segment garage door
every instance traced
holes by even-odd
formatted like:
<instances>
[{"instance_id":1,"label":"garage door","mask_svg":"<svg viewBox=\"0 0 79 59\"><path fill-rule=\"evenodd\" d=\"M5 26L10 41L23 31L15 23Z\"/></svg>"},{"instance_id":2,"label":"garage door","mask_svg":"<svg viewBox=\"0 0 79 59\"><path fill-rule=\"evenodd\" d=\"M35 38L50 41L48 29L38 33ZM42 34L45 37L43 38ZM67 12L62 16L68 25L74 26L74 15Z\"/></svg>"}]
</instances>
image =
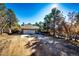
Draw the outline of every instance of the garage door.
<instances>
[{"instance_id":1,"label":"garage door","mask_svg":"<svg viewBox=\"0 0 79 59\"><path fill-rule=\"evenodd\" d=\"M33 30L23 30L23 34L34 34L36 32Z\"/></svg>"}]
</instances>

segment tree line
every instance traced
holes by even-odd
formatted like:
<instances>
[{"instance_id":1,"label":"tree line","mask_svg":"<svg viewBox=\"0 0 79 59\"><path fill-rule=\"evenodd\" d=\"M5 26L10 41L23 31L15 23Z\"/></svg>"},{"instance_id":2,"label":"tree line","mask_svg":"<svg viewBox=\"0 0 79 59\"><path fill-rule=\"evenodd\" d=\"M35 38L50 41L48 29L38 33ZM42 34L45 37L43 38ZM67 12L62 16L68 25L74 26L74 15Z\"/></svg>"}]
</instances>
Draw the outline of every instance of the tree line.
<instances>
[{"instance_id":1,"label":"tree line","mask_svg":"<svg viewBox=\"0 0 79 59\"><path fill-rule=\"evenodd\" d=\"M0 3L0 31L1 35L3 32L10 33L17 31L20 29L20 25L18 23L18 19L17 19L15 14L13 10L12 9L8 9L5 5L6 4Z\"/></svg>"},{"instance_id":2,"label":"tree line","mask_svg":"<svg viewBox=\"0 0 79 59\"><path fill-rule=\"evenodd\" d=\"M56 8L54 8L50 11L52 12L50 13L44 17L44 22L41 22L41 20L38 24L36 21L35 25L40 27L39 31L43 32L47 32L49 34L54 35L52 36L60 35L64 36L69 37L73 35L78 35L79 33L79 12L69 12L67 16L69 18L67 20L70 22L66 22L66 16L64 16L63 12Z\"/></svg>"}]
</instances>

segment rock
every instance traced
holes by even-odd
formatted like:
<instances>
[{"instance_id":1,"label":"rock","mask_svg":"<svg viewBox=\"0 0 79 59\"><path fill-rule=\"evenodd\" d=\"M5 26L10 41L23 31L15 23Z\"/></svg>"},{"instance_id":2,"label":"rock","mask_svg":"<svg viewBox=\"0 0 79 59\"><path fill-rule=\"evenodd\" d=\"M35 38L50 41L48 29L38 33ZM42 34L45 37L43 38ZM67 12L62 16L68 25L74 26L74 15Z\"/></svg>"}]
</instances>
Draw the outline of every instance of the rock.
<instances>
[{"instance_id":1,"label":"rock","mask_svg":"<svg viewBox=\"0 0 79 59\"><path fill-rule=\"evenodd\" d=\"M21 38L24 38L25 36L26 35L21 35Z\"/></svg>"},{"instance_id":2,"label":"rock","mask_svg":"<svg viewBox=\"0 0 79 59\"><path fill-rule=\"evenodd\" d=\"M77 41L79 42L79 38Z\"/></svg>"},{"instance_id":3,"label":"rock","mask_svg":"<svg viewBox=\"0 0 79 59\"><path fill-rule=\"evenodd\" d=\"M30 52L35 53L36 51L36 49L32 49L32 51Z\"/></svg>"},{"instance_id":4,"label":"rock","mask_svg":"<svg viewBox=\"0 0 79 59\"><path fill-rule=\"evenodd\" d=\"M73 38L72 40L74 41L76 39Z\"/></svg>"},{"instance_id":5,"label":"rock","mask_svg":"<svg viewBox=\"0 0 79 59\"><path fill-rule=\"evenodd\" d=\"M61 51L60 54L62 56L67 56L67 54L65 52Z\"/></svg>"}]
</instances>

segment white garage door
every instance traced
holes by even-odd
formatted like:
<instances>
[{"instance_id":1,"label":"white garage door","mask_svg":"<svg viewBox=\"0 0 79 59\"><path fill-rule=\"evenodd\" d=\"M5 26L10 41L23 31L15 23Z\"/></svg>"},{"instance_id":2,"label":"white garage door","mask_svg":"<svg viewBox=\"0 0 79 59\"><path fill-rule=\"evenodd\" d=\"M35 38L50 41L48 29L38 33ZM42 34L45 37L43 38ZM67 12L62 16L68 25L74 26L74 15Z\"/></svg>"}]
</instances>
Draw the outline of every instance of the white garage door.
<instances>
[{"instance_id":1,"label":"white garage door","mask_svg":"<svg viewBox=\"0 0 79 59\"><path fill-rule=\"evenodd\" d=\"M23 34L34 34L36 32L33 30L23 30Z\"/></svg>"}]
</instances>

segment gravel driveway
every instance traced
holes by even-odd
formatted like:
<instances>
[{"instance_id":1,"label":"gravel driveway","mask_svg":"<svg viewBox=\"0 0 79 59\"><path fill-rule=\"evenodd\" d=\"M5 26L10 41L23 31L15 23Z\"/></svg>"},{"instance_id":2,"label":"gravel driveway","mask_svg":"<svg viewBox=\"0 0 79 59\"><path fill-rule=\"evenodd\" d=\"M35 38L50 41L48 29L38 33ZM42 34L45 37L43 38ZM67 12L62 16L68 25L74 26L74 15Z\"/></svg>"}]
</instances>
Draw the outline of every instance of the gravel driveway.
<instances>
[{"instance_id":1,"label":"gravel driveway","mask_svg":"<svg viewBox=\"0 0 79 59\"><path fill-rule=\"evenodd\" d=\"M69 43L65 42L64 43L64 39L59 39L51 37L49 37L42 35L36 35L38 39L41 43L41 44L42 45L37 47L37 53L36 51L35 55L43 56L47 55L45 56L54 56L52 55L57 56L78 56L79 54L79 47L77 47Z\"/></svg>"}]
</instances>

